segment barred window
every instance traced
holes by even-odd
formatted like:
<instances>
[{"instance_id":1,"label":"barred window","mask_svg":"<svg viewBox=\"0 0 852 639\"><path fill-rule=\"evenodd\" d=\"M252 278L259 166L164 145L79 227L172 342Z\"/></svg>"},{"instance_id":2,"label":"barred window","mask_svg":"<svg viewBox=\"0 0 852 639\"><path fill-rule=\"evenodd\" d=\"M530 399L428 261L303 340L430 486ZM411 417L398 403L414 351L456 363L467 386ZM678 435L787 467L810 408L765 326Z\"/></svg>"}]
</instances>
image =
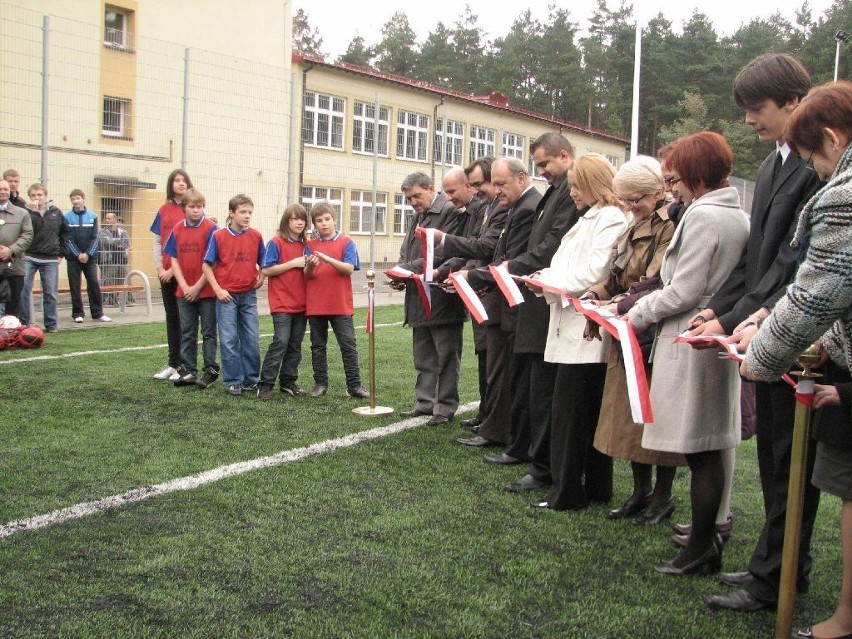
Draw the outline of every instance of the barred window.
<instances>
[{"instance_id":1,"label":"barred window","mask_svg":"<svg viewBox=\"0 0 852 639\"><path fill-rule=\"evenodd\" d=\"M493 157L495 154L495 130L475 125L471 126L470 163L479 158L489 156Z\"/></svg>"},{"instance_id":2,"label":"barred window","mask_svg":"<svg viewBox=\"0 0 852 639\"><path fill-rule=\"evenodd\" d=\"M502 146L501 155L505 157L512 157L523 160L524 150L524 137L516 134L507 133L503 133L502 140Z\"/></svg>"},{"instance_id":3,"label":"barred window","mask_svg":"<svg viewBox=\"0 0 852 639\"><path fill-rule=\"evenodd\" d=\"M414 214L414 210L407 202L403 194L399 193L394 195L394 227L393 231L395 235L404 235L406 231L411 219Z\"/></svg>"},{"instance_id":4,"label":"barred window","mask_svg":"<svg viewBox=\"0 0 852 639\"><path fill-rule=\"evenodd\" d=\"M355 102L354 109L352 151L358 153L365 153L372 154L376 151L379 155L388 156L388 141L390 108L379 105L378 130L378 138L376 134L375 104L360 102Z\"/></svg>"},{"instance_id":5,"label":"barred window","mask_svg":"<svg viewBox=\"0 0 852 639\"><path fill-rule=\"evenodd\" d=\"M315 92L305 91L303 101L303 116L302 135L305 145L334 149L343 149L345 102L343 98Z\"/></svg>"},{"instance_id":6,"label":"barred window","mask_svg":"<svg viewBox=\"0 0 852 639\"><path fill-rule=\"evenodd\" d=\"M373 229L373 212L372 191L358 190L352 190L350 198L350 222L349 227L351 233L371 233ZM375 211L375 234L386 234L387 193L377 193Z\"/></svg>"},{"instance_id":7,"label":"barred window","mask_svg":"<svg viewBox=\"0 0 852 639\"><path fill-rule=\"evenodd\" d=\"M445 118L438 118L436 121L435 140L434 145L436 163L454 166L459 166L463 164L462 155L462 151L464 131L464 127L463 123Z\"/></svg>"},{"instance_id":8,"label":"barred window","mask_svg":"<svg viewBox=\"0 0 852 639\"><path fill-rule=\"evenodd\" d=\"M425 115L399 109L397 121L397 148L396 152L397 158L426 162L429 118Z\"/></svg>"},{"instance_id":9,"label":"barred window","mask_svg":"<svg viewBox=\"0 0 852 639\"><path fill-rule=\"evenodd\" d=\"M132 139L131 118L131 108L132 102L128 99L108 96L104 96L103 101L102 126L102 135L113 138Z\"/></svg>"}]
</instances>

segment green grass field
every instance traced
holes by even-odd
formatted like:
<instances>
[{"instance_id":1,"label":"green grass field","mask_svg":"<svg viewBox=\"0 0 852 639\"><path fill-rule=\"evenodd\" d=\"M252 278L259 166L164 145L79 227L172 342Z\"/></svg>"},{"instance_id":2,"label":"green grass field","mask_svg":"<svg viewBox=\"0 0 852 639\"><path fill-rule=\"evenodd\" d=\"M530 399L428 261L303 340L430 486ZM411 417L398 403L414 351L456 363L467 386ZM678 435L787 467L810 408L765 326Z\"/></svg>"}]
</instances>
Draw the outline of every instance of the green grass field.
<instances>
[{"instance_id":1,"label":"green grass field","mask_svg":"<svg viewBox=\"0 0 852 639\"><path fill-rule=\"evenodd\" d=\"M420 426L403 432L59 524L0 538L0 637L208 637L383 638L387 637L600 638L771 637L775 613L735 614L710 612L701 597L725 590L710 576L678 578L657 575L652 566L675 554L667 525L647 529L605 519L604 505L573 513L543 511L529 506L539 494L517 495L502 490L524 470L484 464L481 453L455 444L461 428ZM346 397L339 353L330 339L331 391L320 399L277 397L271 402L227 396L220 384L205 391L177 388L150 378L165 363L164 328L156 323L53 334L41 351L0 351L0 402L0 525L139 488L398 422L398 415L376 418L355 417L350 409L363 403ZM797 627L831 615L840 589L839 501L825 496L814 537L814 565L811 591L796 602ZM400 307L377 308L377 337L378 403L405 410L414 402L409 329L402 327ZM734 505L734 534L725 551L723 570L744 569L763 519L753 440L739 449ZM476 371L468 332L463 370L462 403L476 400ZM677 521L688 521L688 475L683 469L676 480ZM616 501L624 498L631 487L629 464L616 462ZM312 385L307 341L300 381L305 388ZM366 384L367 337L357 330ZM271 333L271 319L262 318L261 333Z\"/></svg>"}]
</instances>

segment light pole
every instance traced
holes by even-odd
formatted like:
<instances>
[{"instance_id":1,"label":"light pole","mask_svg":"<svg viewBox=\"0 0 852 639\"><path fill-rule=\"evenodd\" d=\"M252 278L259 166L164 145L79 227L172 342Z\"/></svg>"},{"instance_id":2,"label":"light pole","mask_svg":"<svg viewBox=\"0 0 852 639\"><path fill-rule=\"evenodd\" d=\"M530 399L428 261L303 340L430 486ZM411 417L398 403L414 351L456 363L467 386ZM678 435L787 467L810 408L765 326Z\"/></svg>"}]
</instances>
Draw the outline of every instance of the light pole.
<instances>
[{"instance_id":1,"label":"light pole","mask_svg":"<svg viewBox=\"0 0 852 639\"><path fill-rule=\"evenodd\" d=\"M834 81L836 82L838 79L840 55L841 43L848 43L851 37L849 33L842 30L838 30L834 37L836 41L836 53L835 62Z\"/></svg>"}]
</instances>

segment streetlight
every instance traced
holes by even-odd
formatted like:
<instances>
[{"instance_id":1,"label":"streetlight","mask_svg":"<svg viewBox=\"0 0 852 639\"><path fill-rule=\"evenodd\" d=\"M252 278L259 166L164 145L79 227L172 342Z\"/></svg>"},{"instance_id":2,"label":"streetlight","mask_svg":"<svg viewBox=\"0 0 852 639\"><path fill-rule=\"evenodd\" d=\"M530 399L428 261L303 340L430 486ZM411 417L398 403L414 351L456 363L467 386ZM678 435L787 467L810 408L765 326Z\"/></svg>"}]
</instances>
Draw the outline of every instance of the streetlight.
<instances>
[{"instance_id":1,"label":"streetlight","mask_svg":"<svg viewBox=\"0 0 852 639\"><path fill-rule=\"evenodd\" d=\"M848 43L852 37L848 32L841 30L836 32L834 37L836 41L836 51L835 64L834 81L838 81L839 64L841 43Z\"/></svg>"}]
</instances>

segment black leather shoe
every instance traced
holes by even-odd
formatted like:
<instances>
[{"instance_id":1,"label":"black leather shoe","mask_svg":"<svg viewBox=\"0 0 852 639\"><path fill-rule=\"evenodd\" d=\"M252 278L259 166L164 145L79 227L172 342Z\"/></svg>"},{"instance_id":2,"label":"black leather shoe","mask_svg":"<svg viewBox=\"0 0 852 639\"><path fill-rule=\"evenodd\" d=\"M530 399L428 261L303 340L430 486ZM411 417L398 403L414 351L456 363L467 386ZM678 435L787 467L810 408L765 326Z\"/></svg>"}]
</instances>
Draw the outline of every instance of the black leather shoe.
<instances>
[{"instance_id":1,"label":"black leather shoe","mask_svg":"<svg viewBox=\"0 0 852 639\"><path fill-rule=\"evenodd\" d=\"M754 612L767 609L774 608L776 604L757 599L746 590L741 589L722 595L714 595L705 597L705 602L711 609L718 610L728 610L738 612Z\"/></svg>"},{"instance_id":2,"label":"black leather shoe","mask_svg":"<svg viewBox=\"0 0 852 639\"><path fill-rule=\"evenodd\" d=\"M672 496L665 502L657 506L650 506L646 508L635 518L631 521L635 525L656 525L671 517L676 507L676 499Z\"/></svg>"},{"instance_id":3,"label":"black leather shoe","mask_svg":"<svg viewBox=\"0 0 852 639\"><path fill-rule=\"evenodd\" d=\"M485 461L491 463L507 465L516 464L524 461L507 454L505 452L497 455L485 455L484 458Z\"/></svg>"},{"instance_id":4,"label":"black leather shoe","mask_svg":"<svg viewBox=\"0 0 852 639\"><path fill-rule=\"evenodd\" d=\"M483 421L478 417L472 417L474 418L465 419L460 422L460 425L465 428L473 428L480 425Z\"/></svg>"},{"instance_id":5,"label":"black leather shoe","mask_svg":"<svg viewBox=\"0 0 852 639\"><path fill-rule=\"evenodd\" d=\"M432 425L444 425L449 423L451 418L441 415L433 415L427 422L427 424Z\"/></svg>"},{"instance_id":6,"label":"black leather shoe","mask_svg":"<svg viewBox=\"0 0 852 639\"><path fill-rule=\"evenodd\" d=\"M420 409L415 407L415 408L405 411L400 411L400 416L406 418L430 415L431 413L424 411L420 410Z\"/></svg>"},{"instance_id":7,"label":"black leather shoe","mask_svg":"<svg viewBox=\"0 0 852 639\"><path fill-rule=\"evenodd\" d=\"M456 441L461 444L468 446L475 447L498 446L497 442L494 442L483 437L478 435L471 438L458 438Z\"/></svg>"},{"instance_id":8,"label":"black leather shoe","mask_svg":"<svg viewBox=\"0 0 852 639\"><path fill-rule=\"evenodd\" d=\"M679 576L693 574L703 570L706 566L710 572L718 572L721 568L721 551L715 542L710 547L703 555L681 567L677 567L670 561L666 561L655 567L656 571L663 574L674 575Z\"/></svg>"},{"instance_id":9,"label":"black leather shoe","mask_svg":"<svg viewBox=\"0 0 852 639\"><path fill-rule=\"evenodd\" d=\"M748 571L743 571L739 572L724 572L719 574L717 578L719 582L725 585L740 589L752 581L752 574Z\"/></svg>"},{"instance_id":10,"label":"black leather shoe","mask_svg":"<svg viewBox=\"0 0 852 639\"><path fill-rule=\"evenodd\" d=\"M618 519L632 516L644 510L648 504L649 495L638 495L634 493L623 503L619 507L609 511L606 516L609 519Z\"/></svg>"},{"instance_id":11,"label":"black leather shoe","mask_svg":"<svg viewBox=\"0 0 852 639\"><path fill-rule=\"evenodd\" d=\"M521 479L511 483L506 486L505 489L510 492L521 492L534 490L546 487L548 484L530 474L526 474Z\"/></svg>"}]
</instances>

